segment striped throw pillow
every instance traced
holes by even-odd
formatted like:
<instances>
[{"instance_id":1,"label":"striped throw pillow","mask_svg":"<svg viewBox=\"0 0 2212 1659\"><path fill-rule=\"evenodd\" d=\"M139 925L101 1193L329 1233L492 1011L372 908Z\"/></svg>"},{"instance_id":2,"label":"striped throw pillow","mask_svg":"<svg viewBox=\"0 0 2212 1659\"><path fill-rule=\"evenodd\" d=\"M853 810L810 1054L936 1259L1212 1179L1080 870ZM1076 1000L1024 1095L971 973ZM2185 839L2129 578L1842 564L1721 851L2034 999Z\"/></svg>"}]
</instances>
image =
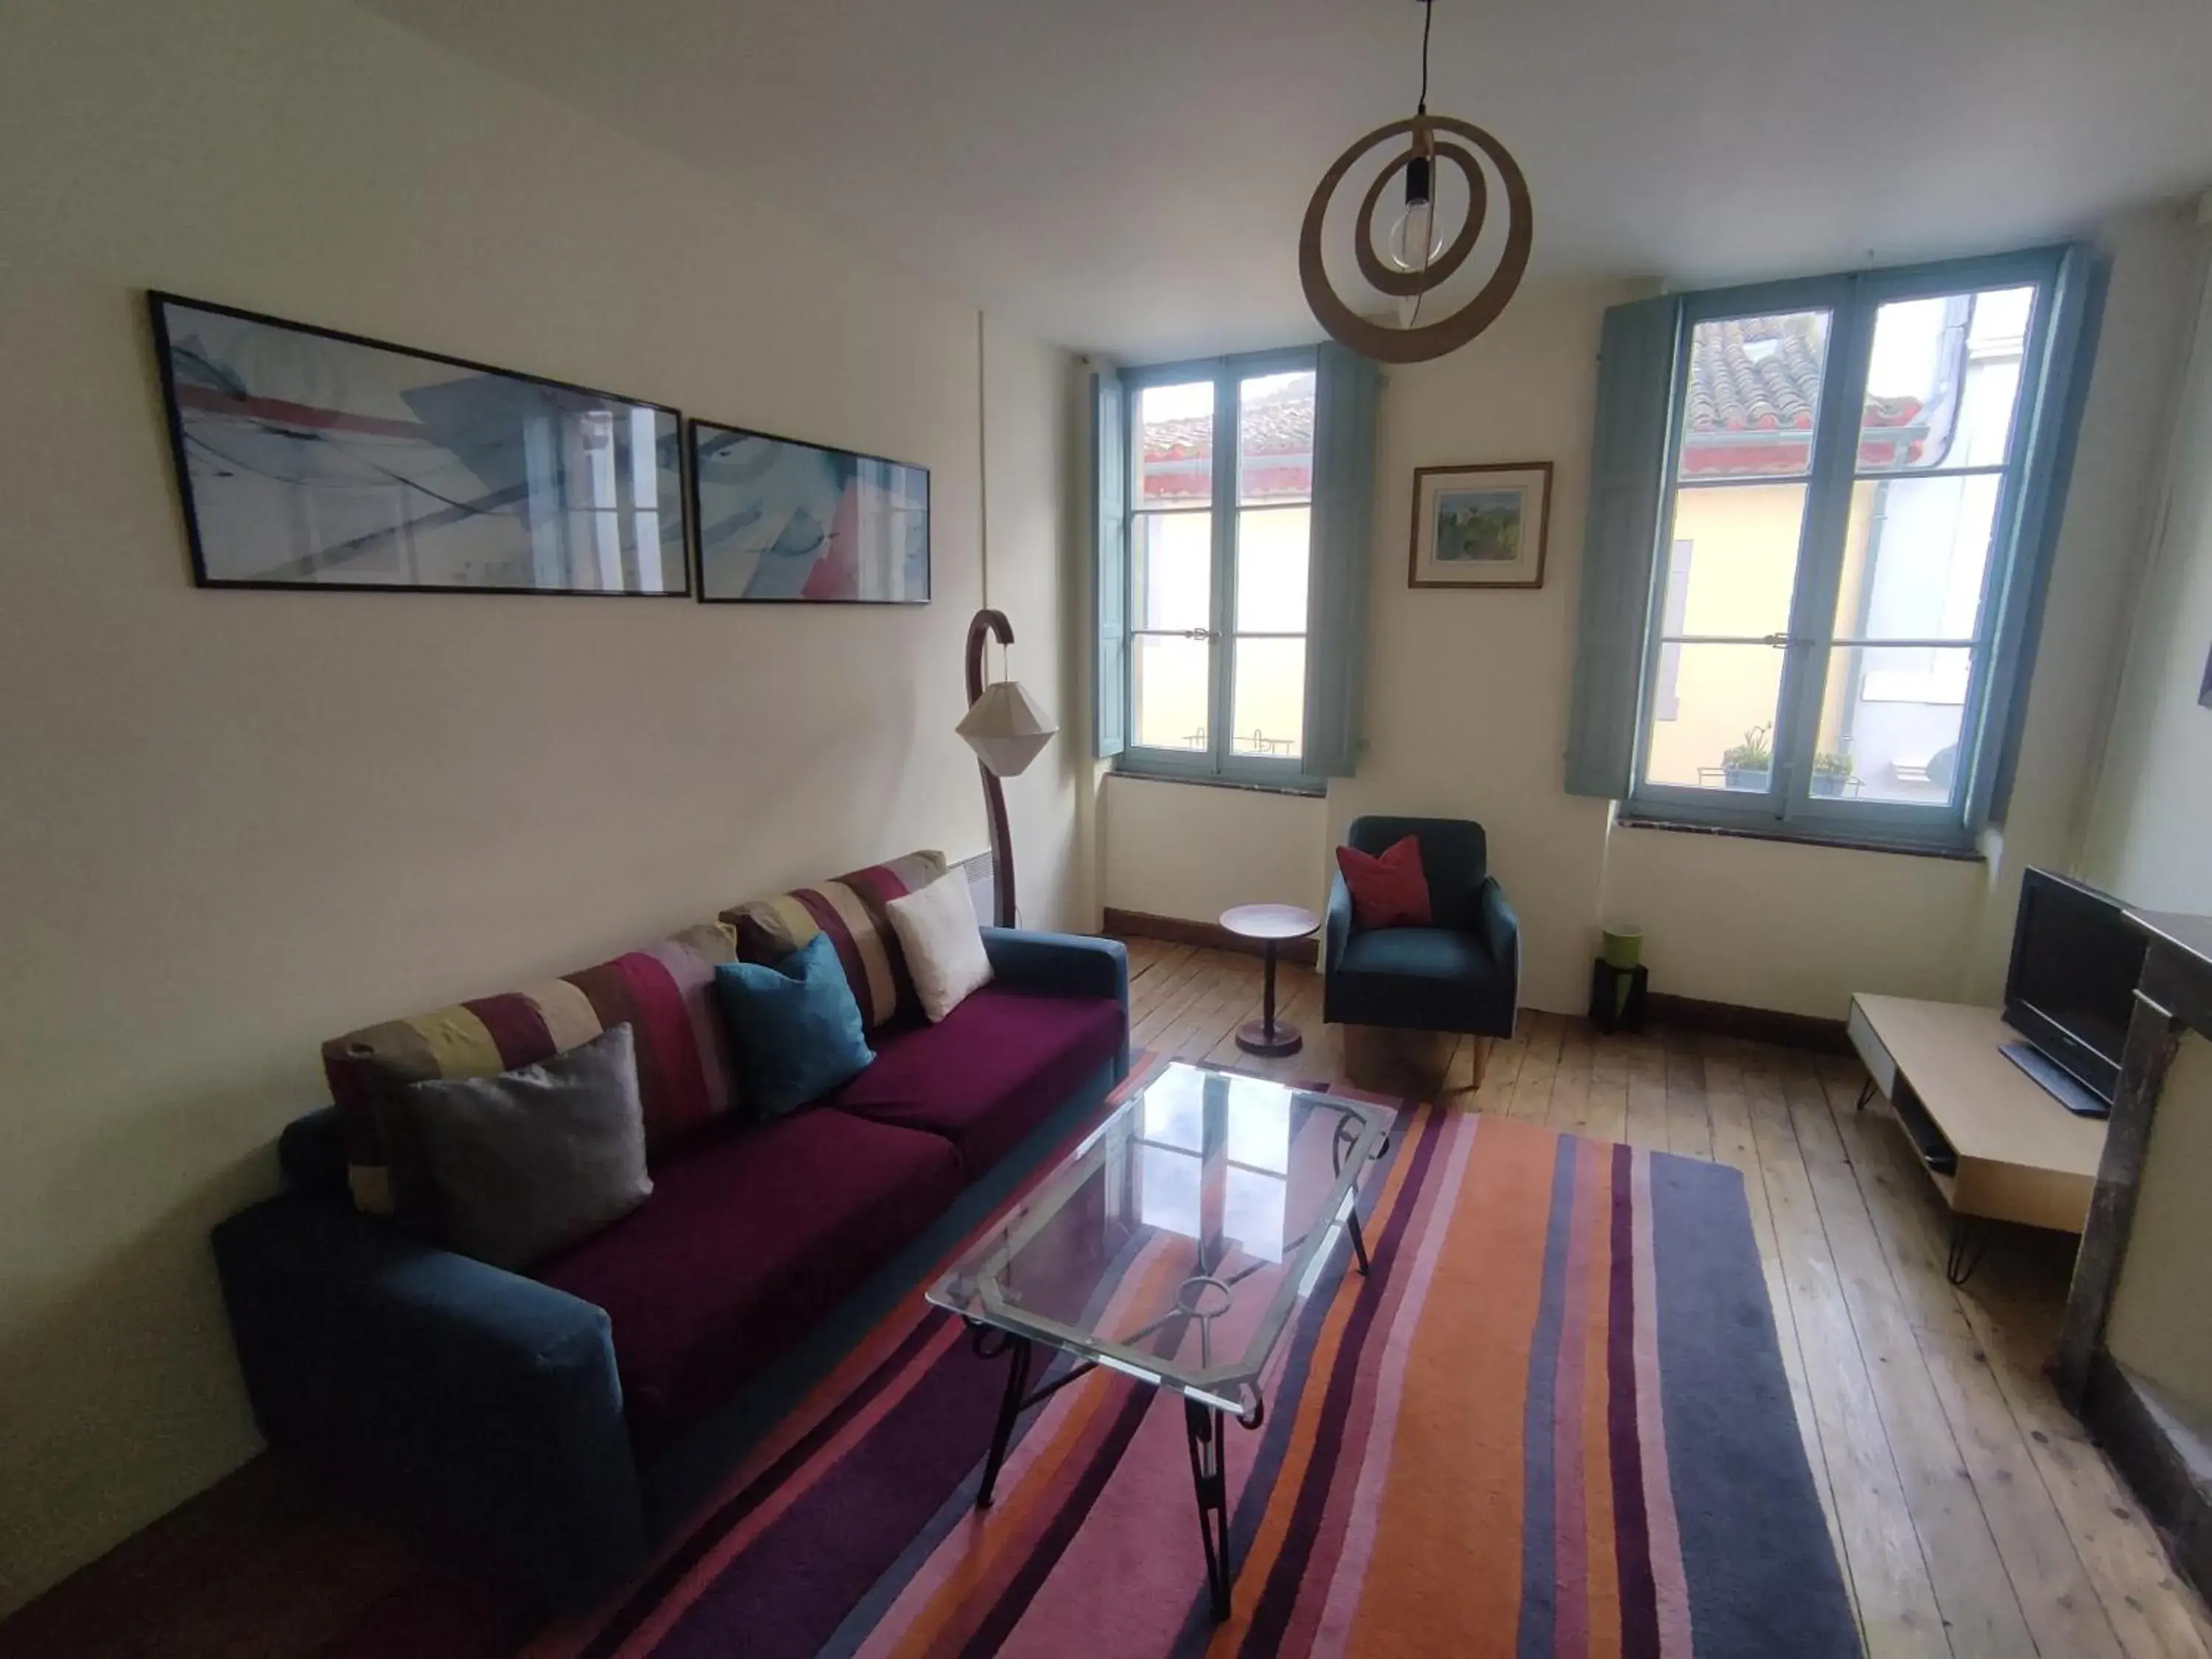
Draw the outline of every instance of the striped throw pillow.
<instances>
[{"instance_id":1,"label":"striped throw pillow","mask_svg":"<svg viewBox=\"0 0 2212 1659\"><path fill-rule=\"evenodd\" d=\"M436 1207L426 1164L396 1097L407 1085L422 1081L490 1077L580 1046L620 1023L631 1024L648 1151L728 1114L735 1102L723 1027L712 993L714 968L737 958L732 928L714 921L690 927L666 939L578 972L510 992L360 1029L324 1044L325 1071L344 1134L349 1186L357 1208L427 1231L434 1226Z\"/></svg>"},{"instance_id":2,"label":"striped throw pillow","mask_svg":"<svg viewBox=\"0 0 2212 1659\"><path fill-rule=\"evenodd\" d=\"M919 1007L918 1000L885 906L892 900L920 890L947 872L948 864L941 851L919 851L806 888L744 903L722 912L720 920L734 930L739 961L773 963L823 933L830 936L869 1031Z\"/></svg>"}]
</instances>

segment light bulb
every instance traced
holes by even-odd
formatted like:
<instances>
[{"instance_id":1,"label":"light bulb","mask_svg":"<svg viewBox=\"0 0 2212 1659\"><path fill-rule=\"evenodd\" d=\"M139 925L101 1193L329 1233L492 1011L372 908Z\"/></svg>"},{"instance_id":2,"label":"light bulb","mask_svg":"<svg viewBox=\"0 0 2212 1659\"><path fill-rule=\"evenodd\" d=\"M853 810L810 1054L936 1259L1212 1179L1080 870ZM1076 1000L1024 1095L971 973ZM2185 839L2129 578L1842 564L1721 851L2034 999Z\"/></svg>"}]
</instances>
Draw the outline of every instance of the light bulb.
<instances>
[{"instance_id":1,"label":"light bulb","mask_svg":"<svg viewBox=\"0 0 2212 1659\"><path fill-rule=\"evenodd\" d=\"M1410 200L1393 227L1389 246L1389 262L1401 272L1424 271L1441 249L1434 237L1433 206L1427 198Z\"/></svg>"}]
</instances>

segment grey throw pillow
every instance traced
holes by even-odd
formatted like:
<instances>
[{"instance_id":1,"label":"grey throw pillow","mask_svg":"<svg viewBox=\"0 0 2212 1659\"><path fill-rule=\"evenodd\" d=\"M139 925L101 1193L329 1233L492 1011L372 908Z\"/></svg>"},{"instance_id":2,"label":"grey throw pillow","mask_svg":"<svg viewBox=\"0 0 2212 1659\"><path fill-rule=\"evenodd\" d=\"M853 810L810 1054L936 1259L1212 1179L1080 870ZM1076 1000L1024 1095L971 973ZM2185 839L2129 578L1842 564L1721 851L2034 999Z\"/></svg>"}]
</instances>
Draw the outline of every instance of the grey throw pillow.
<instances>
[{"instance_id":1,"label":"grey throw pillow","mask_svg":"<svg viewBox=\"0 0 2212 1659\"><path fill-rule=\"evenodd\" d=\"M631 1212L650 1194L632 1027L621 1023L587 1042L543 1061L483 1079L424 1080L407 1086L403 1096L439 1199L444 1238L456 1250L501 1267L522 1268L589 1236Z\"/></svg>"}]
</instances>

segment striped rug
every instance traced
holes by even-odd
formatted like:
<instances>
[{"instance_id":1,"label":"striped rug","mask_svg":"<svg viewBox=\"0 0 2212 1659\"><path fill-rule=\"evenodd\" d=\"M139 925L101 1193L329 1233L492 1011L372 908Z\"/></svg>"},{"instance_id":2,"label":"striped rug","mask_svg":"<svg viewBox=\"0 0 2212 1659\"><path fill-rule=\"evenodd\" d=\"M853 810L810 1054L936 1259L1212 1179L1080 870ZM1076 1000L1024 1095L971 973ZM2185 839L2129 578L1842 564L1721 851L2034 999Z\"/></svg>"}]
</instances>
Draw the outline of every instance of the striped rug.
<instances>
[{"instance_id":1,"label":"striped rug","mask_svg":"<svg viewBox=\"0 0 2212 1659\"><path fill-rule=\"evenodd\" d=\"M1361 1279L1340 1248L1276 1352L1261 1431L1229 1430L1228 1472L1237 1579L1231 1620L1210 1619L1180 1401L1105 1370L1065 1388L1024 1421L988 1511L972 1507L1006 1364L976 1358L958 1322L910 1294L789 1413L641 1579L588 1619L542 1632L521 1646L526 1659L679 1659L730 1655L921 1659L925 1656L1510 1656L1511 1659L1829 1659L1860 1650L1795 1421L1739 1174L1728 1167L1575 1138L1524 1122L1409 1103L1364 1194L1374 1274ZM453 1650L513 1652L496 1635ZM391 1650L356 1632L347 1655Z\"/></svg>"}]
</instances>

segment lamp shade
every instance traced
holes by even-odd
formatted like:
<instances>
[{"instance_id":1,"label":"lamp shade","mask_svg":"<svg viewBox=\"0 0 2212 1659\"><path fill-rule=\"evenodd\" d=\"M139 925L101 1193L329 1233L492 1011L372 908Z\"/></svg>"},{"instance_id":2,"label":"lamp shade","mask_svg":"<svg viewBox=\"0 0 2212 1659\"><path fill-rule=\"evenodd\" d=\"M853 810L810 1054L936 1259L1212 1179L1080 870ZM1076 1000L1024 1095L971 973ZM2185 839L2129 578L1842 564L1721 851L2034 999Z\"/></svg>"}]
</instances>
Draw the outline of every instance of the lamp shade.
<instances>
[{"instance_id":1,"label":"lamp shade","mask_svg":"<svg viewBox=\"0 0 2212 1659\"><path fill-rule=\"evenodd\" d=\"M957 731L976 752L983 765L995 776L1015 776L1024 771L1059 728L1020 683L1006 679L988 686L957 725Z\"/></svg>"}]
</instances>

